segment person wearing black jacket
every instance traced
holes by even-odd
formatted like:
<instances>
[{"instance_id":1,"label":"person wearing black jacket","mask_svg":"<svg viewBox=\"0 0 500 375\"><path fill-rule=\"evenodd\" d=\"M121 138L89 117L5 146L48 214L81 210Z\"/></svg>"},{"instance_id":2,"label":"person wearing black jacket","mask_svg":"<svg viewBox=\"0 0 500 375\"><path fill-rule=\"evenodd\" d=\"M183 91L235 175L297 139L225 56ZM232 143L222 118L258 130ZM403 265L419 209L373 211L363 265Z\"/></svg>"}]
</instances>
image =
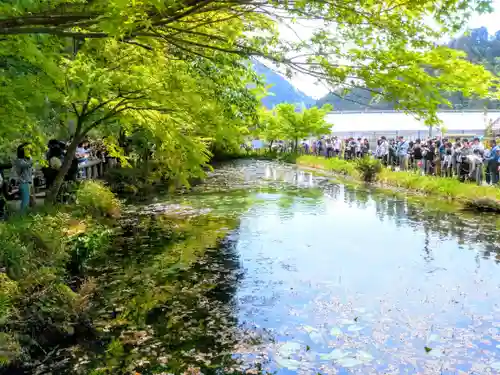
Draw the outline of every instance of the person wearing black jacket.
<instances>
[{"instance_id":1,"label":"person wearing black jacket","mask_svg":"<svg viewBox=\"0 0 500 375\"><path fill-rule=\"evenodd\" d=\"M432 175L434 172L434 162L436 151L436 149L434 145L432 140L429 140L427 144L425 155L426 173L428 175Z\"/></svg>"},{"instance_id":2,"label":"person wearing black jacket","mask_svg":"<svg viewBox=\"0 0 500 375\"><path fill-rule=\"evenodd\" d=\"M11 199L9 191L9 182L6 178L4 172L7 169L12 169L12 163L5 163L0 165L0 219L6 219L7 215L7 201Z\"/></svg>"},{"instance_id":3,"label":"person wearing black jacket","mask_svg":"<svg viewBox=\"0 0 500 375\"><path fill-rule=\"evenodd\" d=\"M42 168L42 172L44 175L44 177L47 190L51 188L60 169L63 161L65 149L65 144L57 140L54 139L49 141L48 146L48 150L46 154L46 158L48 163L47 167Z\"/></svg>"},{"instance_id":4,"label":"person wearing black jacket","mask_svg":"<svg viewBox=\"0 0 500 375\"><path fill-rule=\"evenodd\" d=\"M414 167L422 173L425 172L425 164L423 158L424 158L423 153L423 151L420 139L417 139L414 144L412 149L412 153L414 162Z\"/></svg>"}]
</instances>

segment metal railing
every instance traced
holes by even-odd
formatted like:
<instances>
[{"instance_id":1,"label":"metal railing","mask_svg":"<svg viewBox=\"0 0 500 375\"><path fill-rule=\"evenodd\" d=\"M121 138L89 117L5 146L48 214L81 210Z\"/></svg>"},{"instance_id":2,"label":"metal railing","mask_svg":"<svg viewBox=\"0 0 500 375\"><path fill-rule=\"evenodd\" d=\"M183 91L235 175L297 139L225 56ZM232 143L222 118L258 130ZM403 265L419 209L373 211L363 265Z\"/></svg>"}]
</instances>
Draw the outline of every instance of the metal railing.
<instances>
[{"instance_id":1,"label":"metal railing","mask_svg":"<svg viewBox=\"0 0 500 375\"><path fill-rule=\"evenodd\" d=\"M78 169L84 173L79 173L79 179L93 179L101 177L104 173L107 166L109 166L100 159L90 160L84 163L79 163Z\"/></svg>"}]
</instances>

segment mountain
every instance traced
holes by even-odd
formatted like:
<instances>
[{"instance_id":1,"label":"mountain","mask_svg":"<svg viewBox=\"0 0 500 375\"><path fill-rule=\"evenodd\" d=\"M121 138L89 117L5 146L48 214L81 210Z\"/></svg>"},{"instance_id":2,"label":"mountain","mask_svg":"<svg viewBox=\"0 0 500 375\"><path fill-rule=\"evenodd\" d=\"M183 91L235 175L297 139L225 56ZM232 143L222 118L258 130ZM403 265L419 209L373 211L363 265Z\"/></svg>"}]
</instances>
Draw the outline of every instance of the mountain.
<instances>
[{"instance_id":1,"label":"mountain","mask_svg":"<svg viewBox=\"0 0 500 375\"><path fill-rule=\"evenodd\" d=\"M283 103L299 104L308 107L315 105L315 100L298 90L285 78L263 64L257 61L253 61L254 69L259 75L264 75L266 84L268 85L272 85L269 91L270 95L262 99L263 105L268 108L272 108L278 104Z\"/></svg>"},{"instance_id":2,"label":"mountain","mask_svg":"<svg viewBox=\"0 0 500 375\"><path fill-rule=\"evenodd\" d=\"M485 27L481 27L450 41L447 47L467 52L468 60L474 63L483 65L489 70L497 74L500 72L500 31L497 31L494 35L490 35ZM394 104L382 101L377 103L370 103L371 100L370 93L362 89L356 88L344 95L340 91L335 93L330 93L318 100L315 105L320 106L328 103L334 106L335 110L343 111L354 110L389 110L394 109ZM450 93L445 95L452 104L454 109L458 110L463 109L483 109L485 106L490 109L496 109L500 107L500 103L493 101L482 100L467 98L461 93ZM443 105L442 109L451 109Z\"/></svg>"}]
</instances>

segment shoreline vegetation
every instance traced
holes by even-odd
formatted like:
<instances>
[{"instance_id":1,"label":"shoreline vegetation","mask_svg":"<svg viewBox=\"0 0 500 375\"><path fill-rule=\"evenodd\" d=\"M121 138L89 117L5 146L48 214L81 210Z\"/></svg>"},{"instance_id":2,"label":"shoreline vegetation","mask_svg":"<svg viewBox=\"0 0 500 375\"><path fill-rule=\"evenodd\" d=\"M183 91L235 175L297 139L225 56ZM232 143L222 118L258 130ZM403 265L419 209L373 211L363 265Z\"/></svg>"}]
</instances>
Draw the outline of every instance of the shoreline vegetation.
<instances>
[{"instance_id":1,"label":"shoreline vegetation","mask_svg":"<svg viewBox=\"0 0 500 375\"><path fill-rule=\"evenodd\" d=\"M75 192L75 202L70 204L40 206L28 214L11 216L8 220L0 223L0 374L44 373L48 372L63 373L70 368L80 368L79 373L100 375L129 372L142 367L138 365L152 347L158 348L159 353L175 353L183 343L182 332L171 332L168 347L159 350L159 339L149 326L150 306L169 306L169 310L160 326L164 326L184 314L188 307L176 300L189 283L189 289L200 290L196 298L203 298L211 290L204 281L183 279L185 271L195 262L220 246L225 237L238 224L234 215L217 216L201 211L192 215L188 212L166 211L159 215L148 212L131 212L103 182L88 180L78 185ZM157 368L179 373L185 370L183 362L178 358L167 365L168 360L158 355Z\"/></svg>"},{"instance_id":2,"label":"shoreline vegetation","mask_svg":"<svg viewBox=\"0 0 500 375\"><path fill-rule=\"evenodd\" d=\"M465 208L480 211L489 211L500 212L500 189L492 186L479 186L474 184L461 182L456 179L430 176L423 176L415 172L409 171L393 171L388 168L381 168L380 172L376 173L374 183L384 188L398 188L407 190L409 192L442 198L459 203ZM348 177L361 182L365 178L358 169L356 163L336 158L327 158L309 155L302 155L294 158L288 157L283 160L293 162L300 166L326 171Z\"/></svg>"}]
</instances>

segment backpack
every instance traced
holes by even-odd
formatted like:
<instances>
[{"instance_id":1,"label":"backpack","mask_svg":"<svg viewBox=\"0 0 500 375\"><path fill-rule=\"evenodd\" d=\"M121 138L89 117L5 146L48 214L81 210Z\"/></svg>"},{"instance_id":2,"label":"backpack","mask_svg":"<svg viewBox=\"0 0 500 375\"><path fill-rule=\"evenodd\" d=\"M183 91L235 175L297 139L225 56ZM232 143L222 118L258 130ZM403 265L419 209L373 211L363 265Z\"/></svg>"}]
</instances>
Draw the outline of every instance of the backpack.
<instances>
[{"instance_id":1,"label":"backpack","mask_svg":"<svg viewBox=\"0 0 500 375\"><path fill-rule=\"evenodd\" d=\"M413 148L413 157L416 159L422 159L424 155L422 153L422 148L420 146L416 146L414 147Z\"/></svg>"}]
</instances>

